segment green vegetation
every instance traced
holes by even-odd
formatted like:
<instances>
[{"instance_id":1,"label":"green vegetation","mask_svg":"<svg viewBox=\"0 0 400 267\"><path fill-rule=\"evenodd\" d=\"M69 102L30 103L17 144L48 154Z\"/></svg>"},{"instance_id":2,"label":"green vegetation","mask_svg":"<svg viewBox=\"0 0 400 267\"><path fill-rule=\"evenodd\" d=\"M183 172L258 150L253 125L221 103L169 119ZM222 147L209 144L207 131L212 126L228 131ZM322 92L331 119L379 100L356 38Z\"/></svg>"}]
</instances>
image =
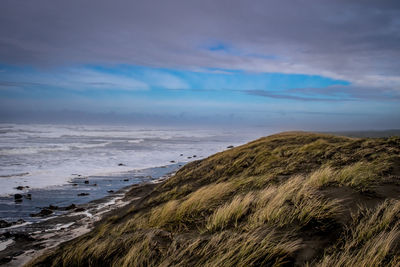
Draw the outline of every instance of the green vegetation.
<instances>
[{"instance_id":1,"label":"green vegetation","mask_svg":"<svg viewBox=\"0 0 400 267\"><path fill-rule=\"evenodd\" d=\"M127 209L117 211L88 234L66 243L31 262L29 266L277 266L285 265L338 266L400 266L400 138L361 139L299 132L289 132L266 137L186 165L173 177L157 186L145 197Z\"/></svg>"}]
</instances>

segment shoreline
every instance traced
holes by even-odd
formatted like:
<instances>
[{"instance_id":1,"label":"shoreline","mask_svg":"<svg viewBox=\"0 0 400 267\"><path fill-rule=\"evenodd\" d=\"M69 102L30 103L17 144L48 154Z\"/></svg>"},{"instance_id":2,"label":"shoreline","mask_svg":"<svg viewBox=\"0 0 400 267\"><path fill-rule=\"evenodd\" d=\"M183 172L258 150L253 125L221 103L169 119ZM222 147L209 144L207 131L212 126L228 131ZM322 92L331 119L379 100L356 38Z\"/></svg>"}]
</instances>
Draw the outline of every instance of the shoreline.
<instances>
[{"instance_id":1,"label":"shoreline","mask_svg":"<svg viewBox=\"0 0 400 267\"><path fill-rule=\"evenodd\" d=\"M9 234L9 238L1 242L0 247L5 245L4 249L0 251L0 265L15 266L22 266L31 260L56 247L61 243L66 242L90 232L101 220L111 213L130 204L133 204L141 199L149 193L158 185L174 175L176 171L163 175L157 179L127 186L109 195L99 199L93 200L85 204L81 204L74 210L61 215L49 217L42 221L35 223L17 226L25 226L31 231L22 231ZM10 228L4 230L12 229Z\"/></svg>"}]
</instances>

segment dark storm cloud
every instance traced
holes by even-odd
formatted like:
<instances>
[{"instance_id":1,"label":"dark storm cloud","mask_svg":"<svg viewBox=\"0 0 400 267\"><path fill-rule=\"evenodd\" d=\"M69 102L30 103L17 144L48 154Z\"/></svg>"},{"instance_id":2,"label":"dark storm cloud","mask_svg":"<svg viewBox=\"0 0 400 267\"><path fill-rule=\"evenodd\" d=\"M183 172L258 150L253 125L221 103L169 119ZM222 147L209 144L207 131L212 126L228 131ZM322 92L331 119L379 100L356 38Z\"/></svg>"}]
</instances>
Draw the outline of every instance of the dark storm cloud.
<instances>
[{"instance_id":1,"label":"dark storm cloud","mask_svg":"<svg viewBox=\"0 0 400 267\"><path fill-rule=\"evenodd\" d=\"M290 1L210 1L121 1L79 1L75 0L65 1L44 0L26 1L3 0L0 5L0 62L11 64L55 65L72 64L127 64L196 69L210 67L256 71L318 74L345 79L358 83L379 85L383 76L392 86L398 86L400 71L400 1L322 1L318 0ZM205 48L223 43L232 48L229 52Z\"/></svg>"}]
</instances>

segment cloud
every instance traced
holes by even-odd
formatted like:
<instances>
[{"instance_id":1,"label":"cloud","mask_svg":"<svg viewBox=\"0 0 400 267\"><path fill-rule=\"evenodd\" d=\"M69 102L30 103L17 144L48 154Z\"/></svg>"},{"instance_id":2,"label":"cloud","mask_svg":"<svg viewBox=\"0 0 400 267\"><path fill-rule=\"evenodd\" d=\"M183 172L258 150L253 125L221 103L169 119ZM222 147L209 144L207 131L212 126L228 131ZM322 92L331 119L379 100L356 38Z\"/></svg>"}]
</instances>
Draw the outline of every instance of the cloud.
<instances>
[{"instance_id":1,"label":"cloud","mask_svg":"<svg viewBox=\"0 0 400 267\"><path fill-rule=\"evenodd\" d=\"M292 100L307 101L327 102L358 101L387 101L391 102L400 100L400 92L389 88L379 88L362 86L350 85L333 85L325 87L303 88L296 88L276 91L258 90L244 90L241 92L251 95L266 97L271 98Z\"/></svg>"},{"instance_id":2,"label":"cloud","mask_svg":"<svg viewBox=\"0 0 400 267\"><path fill-rule=\"evenodd\" d=\"M143 78L149 82L152 86L160 87L166 89L174 90L187 89L189 88L189 85L182 79L181 79L175 75L170 74L165 71L163 71L151 70L151 69L146 71Z\"/></svg>"},{"instance_id":3,"label":"cloud","mask_svg":"<svg viewBox=\"0 0 400 267\"><path fill-rule=\"evenodd\" d=\"M398 49L400 45L400 2L396 0L386 1L334 1L304 0L287 2L255 0L250 3L237 0L206 0L202 1L186 0L156 1L111 1L103 0L81 1L75 0L59 2L48 0L24 1L3 0L1 4L0 15L0 61L13 64L55 65L76 64L128 64L158 67L191 69L202 68L239 69L247 71L315 74L360 83L373 77L380 81L388 77L394 81L392 86L399 86L400 64ZM219 40L209 49L198 48L210 40ZM226 53L226 49L240 53Z\"/></svg>"},{"instance_id":4,"label":"cloud","mask_svg":"<svg viewBox=\"0 0 400 267\"><path fill-rule=\"evenodd\" d=\"M69 68L65 69L59 69L48 72L38 71L26 71L20 70L5 74L4 77L0 75L0 87L4 88L17 87L22 88L43 87L55 89L65 89L77 91L88 90L117 90L128 91L145 90L149 89L149 85L145 82L134 79L134 78L97 71L85 68Z\"/></svg>"}]
</instances>

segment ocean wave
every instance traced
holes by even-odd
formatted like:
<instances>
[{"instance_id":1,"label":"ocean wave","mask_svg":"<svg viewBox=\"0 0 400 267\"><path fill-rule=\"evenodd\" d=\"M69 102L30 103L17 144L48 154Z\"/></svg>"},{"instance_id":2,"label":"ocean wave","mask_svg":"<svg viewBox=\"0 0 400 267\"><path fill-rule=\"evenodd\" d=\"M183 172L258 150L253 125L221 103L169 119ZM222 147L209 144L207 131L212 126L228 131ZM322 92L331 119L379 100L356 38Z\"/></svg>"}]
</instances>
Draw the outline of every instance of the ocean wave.
<instances>
[{"instance_id":1,"label":"ocean wave","mask_svg":"<svg viewBox=\"0 0 400 267\"><path fill-rule=\"evenodd\" d=\"M24 172L22 173L16 173L10 174L0 175L0 178L9 178L16 177L20 177L24 176L29 175L29 172Z\"/></svg>"},{"instance_id":2,"label":"ocean wave","mask_svg":"<svg viewBox=\"0 0 400 267\"><path fill-rule=\"evenodd\" d=\"M52 152L60 152L74 150L83 149L87 149L100 147L104 147L111 144L113 142L106 142L102 143L94 144L89 144L73 143L65 145L57 145L46 147L33 147L11 148L1 148L0 151L0 156L15 155L21 155L34 154Z\"/></svg>"}]
</instances>

